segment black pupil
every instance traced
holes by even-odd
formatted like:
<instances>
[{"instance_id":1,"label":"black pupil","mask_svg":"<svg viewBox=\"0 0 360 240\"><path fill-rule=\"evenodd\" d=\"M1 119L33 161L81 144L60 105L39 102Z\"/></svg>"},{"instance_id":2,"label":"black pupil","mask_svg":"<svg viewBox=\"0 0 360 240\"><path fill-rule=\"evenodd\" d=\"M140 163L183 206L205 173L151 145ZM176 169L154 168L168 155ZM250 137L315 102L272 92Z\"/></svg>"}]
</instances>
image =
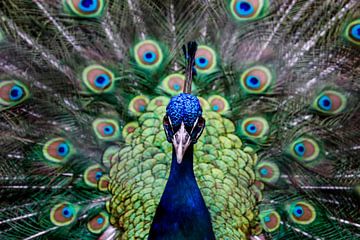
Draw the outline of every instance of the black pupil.
<instances>
[{"instance_id":1,"label":"black pupil","mask_svg":"<svg viewBox=\"0 0 360 240\"><path fill-rule=\"evenodd\" d=\"M203 64L207 61L203 58L200 58L199 61L202 65Z\"/></svg>"},{"instance_id":2,"label":"black pupil","mask_svg":"<svg viewBox=\"0 0 360 240\"><path fill-rule=\"evenodd\" d=\"M149 59L152 58L152 53L146 53L145 57Z\"/></svg>"},{"instance_id":3,"label":"black pupil","mask_svg":"<svg viewBox=\"0 0 360 240\"><path fill-rule=\"evenodd\" d=\"M259 80L257 78L253 77L250 79L250 82L253 84L257 84Z\"/></svg>"},{"instance_id":4,"label":"black pupil","mask_svg":"<svg viewBox=\"0 0 360 240\"><path fill-rule=\"evenodd\" d=\"M18 97L19 95L19 90L18 89L14 89L10 91L12 92L10 93L12 97Z\"/></svg>"},{"instance_id":5,"label":"black pupil","mask_svg":"<svg viewBox=\"0 0 360 240\"><path fill-rule=\"evenodd\" d=\"M100 76L95 80L100 84L104 83L105 79L103 76Z\"/></svg>"},{"instance_id":6,"label":"black pupil","mask_svg":"<svg viewBox=\"0 0 360 240\"><path fill-rule=\"evenodd\" d=\"M324 106L326 106L326 107L330 105L330 101L326 99L326 100L323 101Z\"/></svg>"},{"instance_id":7,"label":"black pupil","mask_svg":"<svg viewBox=\"0 0 360 240\"><path fill-rule=\"evenodd\" d=\"M304 147L302 146L301 146L297 149L301 152L305 151L304 150Z\"/></svg>"},{"instance_id":8,"label":"black pupil","mask_svg":"<svg viewBox=\"0 0 360 240\"><path fill-rule=\"evenodd\" d=\"M64 147L60 147L59 150L59 152L63 153L65 151Z\"/></svg>"},{"instance_id":9,"label":"black pupil","mask_svg":"<svg viewBox=\"0 0 360 240\"><path fill-rule=\"evenodd\" d=\"M240 4L240 8L245 11L246 11L250 10L251 6L249 3L244 2Z\"/></svg>"},{"instance_id":10,"label":"black pupil","mask_svg":"<svg viewBox=\"0 0 360 240\"><path fill-rule=\"evenodd\" d=\"M93 3L93 0L84 0L81 2L82 6L87 8L91 6L90 5L94 4Z\"/></svg>"}]
</instances>

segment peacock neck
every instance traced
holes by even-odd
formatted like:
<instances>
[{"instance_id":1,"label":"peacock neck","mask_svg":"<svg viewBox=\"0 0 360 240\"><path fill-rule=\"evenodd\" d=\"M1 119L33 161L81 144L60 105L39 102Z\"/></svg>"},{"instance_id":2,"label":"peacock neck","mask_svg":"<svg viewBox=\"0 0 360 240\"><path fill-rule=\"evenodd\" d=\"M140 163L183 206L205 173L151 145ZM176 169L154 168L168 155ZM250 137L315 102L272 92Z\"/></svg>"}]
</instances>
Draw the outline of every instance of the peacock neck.
<instances>
[{"instance_id":1,"label":"peacock neck","mask_svg":"<svg viewBox=\"0 0 360 240\"><path fill-rule=\"evenodd\" d=\"M210 215L204 201L199 188L197 184L193 169L193 145L190 145L186 152L181 163L178 163L176 156L175 149L173 149L171 169L169 178L154 217L149 236L149 239L171 239L178 240L183 239L206 240L211 240L215 239L212 228Z\"/></svg>"},{"instance_id":2,"label":"peacock neck","mask_svg":"<svg viewBox=\"0 0 360 240\"><path fill-rule=\"evenodd\" d=\"M181 163L179 165L178 161L177 163L176 152L173 146L172 157L172 161L170 173L169 177L168 182L176 181L177 183L181 182L185 182L190 180L194 182L197 186L193 168L193 144L191 144L188 148L183 157L183 159Z\"/></svg>"}]
</instances>

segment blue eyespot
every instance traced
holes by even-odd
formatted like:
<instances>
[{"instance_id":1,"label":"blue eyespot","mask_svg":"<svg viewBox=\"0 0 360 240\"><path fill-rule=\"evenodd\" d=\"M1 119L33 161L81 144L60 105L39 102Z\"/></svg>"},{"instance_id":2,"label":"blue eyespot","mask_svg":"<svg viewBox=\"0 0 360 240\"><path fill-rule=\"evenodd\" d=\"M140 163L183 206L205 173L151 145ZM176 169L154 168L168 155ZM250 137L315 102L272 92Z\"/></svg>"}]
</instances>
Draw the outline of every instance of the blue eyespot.
<instances>
[{"instance_id":1,"label":"blue eyespot","mask_svg":"<svg viewBox=\"0 0 360 240\"><path fill-rule=\"evenodd\" d=\"M270 216L268 215L264 217L264 222L270 222L271 220Z\"/></svg>"},{"instance_id":2,"label":"blue eyespot","mask_svg":"<svg viewBox=\"0 0 360 240\"><path fill-rule=\"evenodd\" d=\"M204 57L199 57L197 58L196 58L195 62L198 67L201 68L206 68L209 63L209 61Z\"/></svg>"},{"instance_id":3,"label":"blue eyespot","mask_svg":"<svg viewBox=\"0 0 360 240\"><path fill-rule=\"evenodd\" d=\"M246 131L251 134L255 134L257 132L257 128L256 128L255 124L250 124L246 127Z\"/></svg>"},{"instance_id":4,"label":"blue eyespot","mask_svg":"<svg viewBox=\"0 0 360 240\"><path fill-rule=\"evenodd\" d=\"M261 85L261 84L260 80L257 77L250 75L246 77L246 86L252 89L259 89Z\"/></svg>"},{"instance_id":5,"label":"blue eyespot","mask_svg":"<svg viewBox=\"0 0 360 240\"><path fill-rule=\"evenodd\" d=\"M59 155L60 156L62 157L67 155L69 152L69 148L68 144L64 143L60 143L62 144L59 144L57 151Z\"/></svg>"},{"instance_id":6,"label":"blue eyespot","mask_svg":"<svg viewBox=\"0 0 360 240\"><path fill-rule=\"evenodd\" d=\"M213 105L212 109L215 111L218 111L219 110L219 106L217 105Z\"/></svg>"},{"instance_id":7,"label":"blue eyespot","mask_svg":"<svg viewBox=\"0 0 360 240\"><path fill-rule=\"evenodd\" d=\"M304 211L302 207L300 206L296 206L293 211L293 214L297 217L301 217L304 213Z\"/></svg>"},{"instance_id":8,"label":"blue eyespot","mask_svg":"<svg viewBox=\"0 0 360 240\"><path fill-rule=\"evenodd\" d=\"M79 7L81 11L86 12L91 12L95 11L98 7L98 1L96 0L81 0L78 7Z\"/></svg>"},{"instance_id":9,"label":"blue eyespot","mask_svg":"<svg viewBox=\"0 0 360 240\"><path fill-rule=\"evenodd\" d=\"M71 218L73 216L73 212L71 208L67 207L64 207L62 211L62 215L66 218Z\"/></svg>"},{"instance_id":10,"label":"blue eyespot","mask_svg":"<svg viewBox=\"0 0 360 240\"><path fill-rule=\"evenodd\" d=\"M109 125L110 126L106 126L104 129L104 134L107 135L112 135L114 133L114 129L113 126Z\"/></svg>"},{"instance_id":11,"label":"blue eyespot","mask_svg":"<svg viewBox=\"0 0 360 240\"><path fill-rule=\"evenodd\" d=\"M320 108L327 111L331 110L332 106L332 102L330 98L329 97L325 95L326 96L322 96L318 101L318 104Z\"/></svg>"},{"instance_id":12,"label":"blue eyespot","mask_svg":"<svg viewBox=\"0 0 360 240\"><path fill-rule=\"evenodd\" d=\"M262 168L260 169L260 173L263 177L264 176L268 175L268 170L266 168Z\"/></svg>"},{"instance_id":13,"label":"blue eyespot","mask_svg":"<svg viewBox=\"0 0 360 240\"><path fill-rule=\"evenodd\" d=\"M175 91L179 91L181 87L179 84L174 84L173 87Z\"/></svg>"},{"instance_id":14,"label":"blue eyespot","mask_svg":"<svg viewBox=\"0 0 360 240\"><path fill-rule=\"evenodd\" d=\"M143 59L145 62L150 64L155 62L156 58L156 54L152 51L148 51L144 53L143 58Z\"/></svg>"},{"instance_id":15,"label":"blue eyespot","mask_svg":"<svg viewBox=\"0 0 360 240\"><path fill-rule=\"evenodd\" d=\"M18 86L16 86L16 85L12 87L10 91L10 100L16 101L22 98L24 94L24 92L22 88Z\"/></svg>"},{"instance_id":16,"label":"blue eyespot","mask_svg":"<svg viewBox=\"0 0 360 240\"><path fill-rule=\"evenodd\" d=\"M95 177L97 181L103 176L103 173L101 172L96 172L96 173Z\"/></svg>"},{"instance_id":17,"label":"blue eyespot","mask_svg":"<svg viewBox=\"0 0 360 240\"><path fill-rule=\"evenodd\" d=\"M254 8L251 3L250 3L246 1L239 1L236 5L236 12L241 16L247 17L248 16L254 13Z\"/></svg>"},{"instance_id":18,"label":"blue eyespot","mask_svg":"<svg viewBox=\"0 0 360 240\"><path fill-rule=\"evenodd\" d=\"M139 110L140 112L144 112L145 111L145 107L146 106L143 105L139 106Z\"/></svg>"},{"instance_id":19,"label":"blue eyespot","mask_svg":"<svg viewBox=\"0 0 360 240\"><path fill-rule=\"evenodd\" d=\"M99 88L105 88L110 85L111 82L109 76L105 74L100 74L102 75L97 76L95 80L95 86Z\"/></svg>"},{"instance_id":20,"label":"blue eyespot","mask_svg":"<svg viewBox=\"0 0 360 240\"><path fill-rule=\"evenodd\" d=\"M99 224L103 224L104 220L104 218L100 217L98 218L97 219L97 223Z\"/></svg>"},{"instance_id":21,"label":"blue eyespot","mask_svg":"<svg viewBox=\"0 0 360 240\"><path fill-rule=\"evenodd\" d=\"M295 148L295 153L299 156L301 157L304 156L305 152L305 147L303 143L299 143L295 145L294 150Z\"/></svg>"},{"instance_id":22,"label":"blue eyespot","mask_svg":"<svg viewBox=\"0 0 360 240\"><path fill-rule=\"evenodd\" d=\"M351 36L357 40L360 40L360 24L358 24L354 25L351 29Z\"/></svg>"}]
</instances>

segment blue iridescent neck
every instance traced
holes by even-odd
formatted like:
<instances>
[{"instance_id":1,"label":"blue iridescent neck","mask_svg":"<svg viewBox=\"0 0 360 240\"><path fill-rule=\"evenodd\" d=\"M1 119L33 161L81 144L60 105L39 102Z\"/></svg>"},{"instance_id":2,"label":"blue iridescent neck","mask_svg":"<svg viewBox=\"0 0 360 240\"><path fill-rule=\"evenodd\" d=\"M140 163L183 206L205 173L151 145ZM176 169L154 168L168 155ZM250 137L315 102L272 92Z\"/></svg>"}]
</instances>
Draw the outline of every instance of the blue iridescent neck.
<instances>
[{"instance_id":1,"label":"blue iridescent neck","mask_svg":"<svg viewBox=\"0 0 360 240\"><path fill-rule=\"evenodd\" d=\"M196 181L193 169L193 146L191 143L185 154L182 163L178 164L176 157L175 150L173 150L172 161L170 175L156 212L151 228L149 236L149 240L158 239L178 239L211 240L215 239L212 228L210 215L204 201Z\"/></svg>"}]
</instances>

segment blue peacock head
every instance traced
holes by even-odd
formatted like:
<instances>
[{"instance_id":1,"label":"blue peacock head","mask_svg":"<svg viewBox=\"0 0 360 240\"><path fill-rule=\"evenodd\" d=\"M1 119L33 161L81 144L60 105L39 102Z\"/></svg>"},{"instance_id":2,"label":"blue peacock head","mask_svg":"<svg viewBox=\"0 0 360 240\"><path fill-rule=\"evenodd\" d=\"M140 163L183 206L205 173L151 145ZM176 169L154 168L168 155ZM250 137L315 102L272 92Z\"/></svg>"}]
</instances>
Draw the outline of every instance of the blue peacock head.
<instances>
[{"instance_id":1,"label":"blue peacock head","mask_svg":"<svg viewBox=\"0 0 360 240\"><path fill-rule=\"evenodd\" d=\"M202 109L199 102L198 98L193 95L186 93L182 93L172 98L169 103L166 110L166 114L163 120L163 125L166 133L167 139L170 143L172 143L176 151L177 162L180 164L185 153L188 148L191 144L195 144L202 133L205 126L205 121L202 115Z\"/></svg>"},{"instance_id":2,"label":"blue peacock head","mask_svg":"<svg viewBox=\"0 0 360 240\"><path fill-rule=\"evenodd\" d=\"M172 98L167 106L166 113L163 120L163 125L166 133L167 139L170 143L172 143L175 150L178 164L180 164L186 151L191 144L195 144L203 132L205 125L205 121L202 115L202 109L198 98L191 94L192 77L196 75L195 64L195 56L198 46L196 42L188 42L187 47L183 46L184 57L187 64L186 69L186 78L184 86L184 92Z\"/></svg>"}]
</instances>

